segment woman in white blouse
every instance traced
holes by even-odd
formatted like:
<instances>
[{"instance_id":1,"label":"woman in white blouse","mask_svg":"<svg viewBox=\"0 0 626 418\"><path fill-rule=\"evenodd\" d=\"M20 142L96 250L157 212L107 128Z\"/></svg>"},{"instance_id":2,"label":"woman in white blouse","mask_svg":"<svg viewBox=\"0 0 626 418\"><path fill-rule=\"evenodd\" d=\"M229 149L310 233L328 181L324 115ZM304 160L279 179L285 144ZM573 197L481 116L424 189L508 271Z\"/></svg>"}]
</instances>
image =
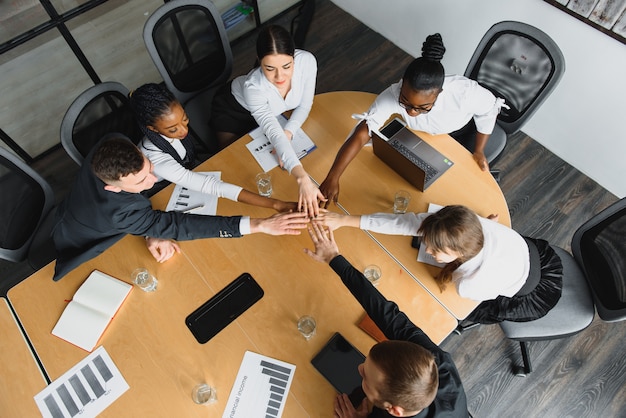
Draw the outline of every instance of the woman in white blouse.
<instances>
[{"instance_id":1,"label":"woman in white blouse","mask_svg":"<svg viewBox=\"0 0 626 418\"><path fill-rule=\"evenodd\" d=\"M167 88L157 84L150 83L141 86L130 94L130 102L139 124L145 136L138 145L144 155L151 161L154 166L153 172L157 177L193 190L257 206L271 208L279 212L296 211L296 202L285 202L275 199L264 197L244 189L239 186L221 181L210 175L191 171L195 163L195 153L191 137L187 136L189 120L181 104Z\"/></svg>"},{"instance_id":2,"label":"woman in white blouse","mask_svg":"<svg viewBox=\"0 0 626 418\"><path fill-rule=\"evenodd\" d=\"M412 61L406 69L401 81L390 86L379 95L368 111L361 115L356 115L361 121L340 149L333 164L319 188L327 199L326 208L330 201L337 201L339 193L339 181L343 172L366 143L370 140L372 131L378 131L394 115L400 115L409 128L433 134L449 134L469 150L480 168L486 172L489 168L484 149L495 125L498 113L504 105L504 99L498 99L488 90L479 85L476 81L457 75L445 75L441 60L446 51L440 34L427 36L422 48L422 56Z\"/></svg>"},{"instance_id":3,"label":"woman in white blouse","mask_svg":"<svg viewBox=\"0 0 626 418\"><path fill-rule=\"evenodd\" d=\"M247 74L236 78L218 91L212 105L211 116L211 125L222 148L258 126L262 128L263 132L272 144L282 166L295 177L299 187L298 209L313 216L319 213L319 200L324 201L324 197L305 171L290 142L294 134L301 126L308 116L313 102L317 71L317 64L314 56L307 51L296 49L291 37L285 29L279 26L273 25L264 28L259 34L256 45L258 66ZM278 117L289 110L293 110L284 127L279 123Z\"/></svg>"},{"instance_id":4,"label":"woman in white blouse","mask_svg":"<svg viewBox=\"0 0 626 418\"><path fill-rule=\"evenodd\" d=\"M542 317L556 304L561 295L562 281L562 267L559 257L545 240L524 238L515 231L496 222L497 215L490 215L488 219L482 218L465 206L453 205L443 208L435 213L415 213L397 214L381 213L369 215L344 215L324 211L317 219L332 230L346 225L384 234L421 236L422 245L426 245L426 252L433 256L437 262L446 264L435 278L442 292L451 282L461 296L482 302L467 318L468 322L493 323L506 320L515 321L528 321Z\"/></svg>"}]
</instances>

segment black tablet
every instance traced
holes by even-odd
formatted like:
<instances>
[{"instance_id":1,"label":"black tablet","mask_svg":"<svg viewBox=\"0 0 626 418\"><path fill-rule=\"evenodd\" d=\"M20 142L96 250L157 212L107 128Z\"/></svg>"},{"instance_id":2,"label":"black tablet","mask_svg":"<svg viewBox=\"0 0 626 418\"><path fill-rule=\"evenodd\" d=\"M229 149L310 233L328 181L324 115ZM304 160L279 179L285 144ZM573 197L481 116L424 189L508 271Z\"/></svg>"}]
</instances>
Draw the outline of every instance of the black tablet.
<instances>
[{"instance_id":1,"label":"black tablet","mask_svg":"<svg viewBox=\"0 0 626 418\"><path fill-rule=\"evenodd\" d=\"M358 371L358 366L365 361L365 356L359 351L340 334L336 332L333 336L317 355L313 358L311 362L316 369L328 380L339 393L344 393L348 394L352 393L354 389L361 387L362 379Z\"/></svg>"},{"instance_id":2,"label":"black tablet","mask_svg":"<svg viewBox=\"0 0 626 418\"><path fill-rule=\"evenodd\" d=\"M197 309L186 318L186 324L198 342L204 344L218 333L261 298L264 294L263 290L249 273L244 273L236 279Z\"/></svg>"}]
</instances>

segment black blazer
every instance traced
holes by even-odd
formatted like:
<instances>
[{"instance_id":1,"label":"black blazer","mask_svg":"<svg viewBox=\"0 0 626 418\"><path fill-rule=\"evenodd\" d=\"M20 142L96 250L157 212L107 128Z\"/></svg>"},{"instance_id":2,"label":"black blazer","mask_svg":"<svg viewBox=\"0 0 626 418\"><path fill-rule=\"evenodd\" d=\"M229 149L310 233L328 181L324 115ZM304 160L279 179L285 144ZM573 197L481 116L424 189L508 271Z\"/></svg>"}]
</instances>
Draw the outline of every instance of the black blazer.
<instances>
[{"instance_id":1,"label":"black blazer","mask_svg":"<svg viewBox=\"0 0 626 418\"><path fill-rule=\"evenodd\" d=\"M58 280L79 265L96 256L127 234L179 240L216 237L226 238L242 236L239 229L241 216L228 217L195 215L176 212L165 212L152 209L151 202L141 194L122 192L117 193L104 190L105 183L95 176L91 168L92 152L86 158L68 195L58 208L56 215L56 224L53 234L54 243L58 255L53 280Z\"/></svg>"},{"instance_id":2,"label":"black blazer","mask_svg":"<svg viewBox=\"0 0 626 418\"><path fill-rule=\"evenodd\" d=\"M439 375L439 386L434 402L413 417L420 418L468 418L467 399L461 381L459 373L450 354L444 351L433 342L420 328L413 324L394 302L388 300L357 270L340 254L330 262L330 266L340 277L344 284L388 339L395 340L408 341L419 345L430 351L434 355ZM368 417L392 417L384 410L374 407Z\"/></svg>"}]
</instances>

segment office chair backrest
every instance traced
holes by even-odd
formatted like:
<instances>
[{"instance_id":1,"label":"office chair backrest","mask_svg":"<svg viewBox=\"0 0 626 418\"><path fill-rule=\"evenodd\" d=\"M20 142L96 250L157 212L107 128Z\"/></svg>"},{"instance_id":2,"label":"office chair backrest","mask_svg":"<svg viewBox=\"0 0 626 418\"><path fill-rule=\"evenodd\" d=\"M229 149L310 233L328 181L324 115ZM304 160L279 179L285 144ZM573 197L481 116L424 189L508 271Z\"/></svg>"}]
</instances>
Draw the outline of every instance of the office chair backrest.
<instances>
[{"instance_id":1,"label":"office chair backrest","mask_svg":"<svg viewBox=\"0 0 626 418\"><path fill-rule=\"evenodd\" d=\"M592 291L597 312L602 320L610 322L626 319L626 198L622 198L592 218L580 227L575 233L572 240L572 253L584 272Z\"/></svg>"},{"instance_id":2,"label":"office chair backrest","mask_svg":"<svg viewBox=\"0 0 626 418\"><path fill-rule=\"evenodd\" d=\"M183 105L199 92L223 83L229 78L232 70L232 51L220 13L210 0L173 0L164 4L149 17L144 26L143 35L147 49L166 85Z\"/></svg>"},{"instance_id":3,"label":"office chair backrest","mask_svg":"<svg viewBox=\"0 0 626 418\"><path fill-rule=\"evenodd\" d=\"M565 61L561 50L549 36L537 28L521 22L503 21L492 26L483 37L475 51L465 71L465 76L477 81L484 87L490 90L498 97L504 98L510 110L503 108L498 118L498 123L507 134L515 133L529 119L557 85L565 70Z\"/></svg>"},{"instance_id":4,"label":"office chair backrest","mask_svg":"<svg viewBox=\"0 0 626 418\"><path fill-rule=\"evenodd\" d=\"M25 260L31 243L39 226L55 204L52 190L48 183L25 163L5 148L0 147L0 203L0 258L14 262L19 262Z\"/></svg>"},{"instance_id":5,"label":"office chair backrest","mask_svg":"<svg viewBox=\"0 0 626 418\"><path fill-rule=\"evenodd\" d=\"M304 0L299 8L296 16L292 19L290 27L290 32L293 38L296 48L300 49L304 49L306 37L314 16L316 7L316 0Z\"/></svg>"},{"instance_id":6,"label":"office chair backrest","mask_svg":"<svg viewBox=\"0 0 626 418\"><path fill-rule=\"evenodd\" d=\"M143 137L129 103L128 96L129 90L118 82L105 82L96 85L86 90L77 97L67 110L61 125L61 142L65 150L77 164L82 165L84 158L96 143L106 135L114 133L122 133L136 143Z\"/></svg>"}]
</instances>

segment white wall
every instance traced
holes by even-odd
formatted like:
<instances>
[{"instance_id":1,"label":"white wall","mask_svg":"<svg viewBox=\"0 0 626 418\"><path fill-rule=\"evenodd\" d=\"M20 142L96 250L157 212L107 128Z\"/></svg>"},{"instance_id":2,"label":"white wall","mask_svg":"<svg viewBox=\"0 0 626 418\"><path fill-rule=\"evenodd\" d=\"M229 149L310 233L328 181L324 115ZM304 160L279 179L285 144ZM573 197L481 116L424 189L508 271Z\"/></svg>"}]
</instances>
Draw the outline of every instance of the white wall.
<instances>
[{"instance_id":1,"label":"white wall","mask_svg":"<svg viewBox=\"0 0 626 418\"><path fill-rule=\"evenodd\" d=\"M421 55L421 45L427 35L438 32L442 35L447 51L442 62L447 73L463 74L468 61L482 36L493 24L503 20L517 20L536 26L552 37L562 50L566 61L566 70L560 84L528 123L523 127L523 131L620 198L626 195L626 45L583 23L541 0L331 0L336 4L413 56Z\"/></svg>"}]
</instances>

